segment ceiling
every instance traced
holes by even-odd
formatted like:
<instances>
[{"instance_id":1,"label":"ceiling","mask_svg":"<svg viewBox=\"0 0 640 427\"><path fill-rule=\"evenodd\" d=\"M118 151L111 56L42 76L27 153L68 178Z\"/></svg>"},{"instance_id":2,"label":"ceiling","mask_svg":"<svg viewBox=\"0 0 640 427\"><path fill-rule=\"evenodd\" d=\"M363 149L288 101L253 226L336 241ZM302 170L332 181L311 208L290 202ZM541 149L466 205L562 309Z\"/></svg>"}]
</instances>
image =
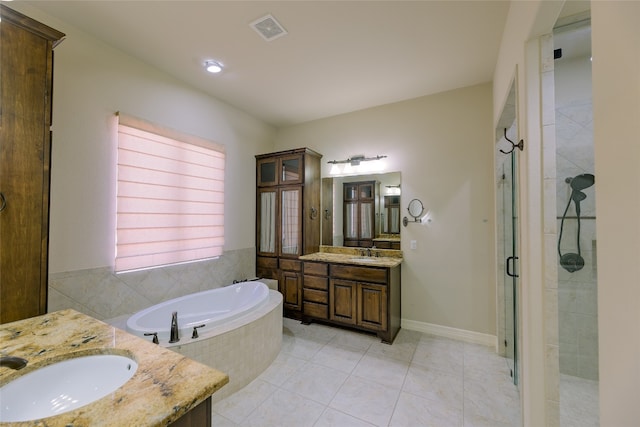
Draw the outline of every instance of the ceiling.
<instances>
[{"instance_id":1,"label":"ceiling","mask_svg":"<svg viewBox=\"0 0 640 427\"><path fill-rule=\"evenodd\" d=\"M49 1L25 1L58 18L210 95L275 126L280 127L491 81L509 6L509 1L208 1ZM273 15L287 31L288 35L266 42L248 24L268 14ZM209 58L224 63L225 70L217 75L206 73L202 65Z\"/></svg>"}]
</instances>

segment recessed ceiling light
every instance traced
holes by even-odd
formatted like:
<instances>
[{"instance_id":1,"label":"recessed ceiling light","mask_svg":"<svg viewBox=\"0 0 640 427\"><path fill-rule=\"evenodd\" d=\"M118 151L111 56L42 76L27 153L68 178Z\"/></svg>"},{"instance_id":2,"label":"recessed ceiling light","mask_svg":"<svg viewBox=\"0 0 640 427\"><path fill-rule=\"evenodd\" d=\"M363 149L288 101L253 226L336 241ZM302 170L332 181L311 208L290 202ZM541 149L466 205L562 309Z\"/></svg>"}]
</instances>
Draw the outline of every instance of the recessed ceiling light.
<instances>
[{"instance_id":1,"label":"recessed ceiling light","mask_svg":"<svg viewBox=\"0 0 640 427\"><path fill-rule=\"evenodd\" d=\"M217 61L209 60L205 62L204 66L206 70L207 71L211 73L219 73L223 70L223 65Z\"/></svg>"}]
</instances>

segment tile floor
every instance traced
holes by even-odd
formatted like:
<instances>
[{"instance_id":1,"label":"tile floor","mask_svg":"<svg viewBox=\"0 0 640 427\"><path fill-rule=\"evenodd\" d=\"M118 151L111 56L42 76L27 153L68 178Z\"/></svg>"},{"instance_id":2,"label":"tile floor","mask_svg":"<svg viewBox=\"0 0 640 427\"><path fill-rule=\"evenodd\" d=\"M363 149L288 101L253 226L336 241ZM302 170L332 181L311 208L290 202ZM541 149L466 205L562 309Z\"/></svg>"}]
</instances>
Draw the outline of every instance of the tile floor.
<instances>
[{"instance_id":1,"label":"tile floor","mask_svg":"<svg viewBox=\"0 0 640 427\"><path fill-rule=\"evenodd\" d=\"M509 377L506 361L491 348L402 329L392 345L383 344L374 336L315 324L303 325L296 321L284 318L283 345L279 356L265 372L242 390L215 404L212 425L217 427L238 426L317 426L399 426L404 427L435 426L439 427L464 426L514 427L520 425L519 394Z\"/></svg>"},{"instance_id":2,"label":"tile floor","mask_svg":"<svg viewBox=\"0 0 640 427\"><path fill-rule=\"evenodd\" d=\"M560 374L560 425L563 427L599 427L599 400L598 381L589 380L572 376Z\"/></svg>"}]
</instances>

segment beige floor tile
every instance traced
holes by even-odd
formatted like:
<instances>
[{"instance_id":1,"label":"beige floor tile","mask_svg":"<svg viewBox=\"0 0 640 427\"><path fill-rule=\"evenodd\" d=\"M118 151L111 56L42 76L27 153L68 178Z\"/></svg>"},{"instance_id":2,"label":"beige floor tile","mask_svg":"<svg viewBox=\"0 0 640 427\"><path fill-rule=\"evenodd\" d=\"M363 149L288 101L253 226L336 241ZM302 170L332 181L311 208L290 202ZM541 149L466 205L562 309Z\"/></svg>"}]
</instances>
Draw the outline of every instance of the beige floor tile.
<instances>
[{"instance_id":1,"label":"beige floor tile","mask_svg":"<svg viewBox=\"0 0 640 427\"><path fill-rule=\"evenodd\" d=\"M365 350L342 346L336 346L333 342L326 345L315 354L311 360L312 362L348 373L351 373L366 352Z\"/></svg>"},{"instance_id":2,"label":"beige floor tile","mask_svg":"<svg viewBox=\"0 0 640 427\"><path fill-rule=\"evenodd\" d=\"M326 407L320 404L290 391L280 389L276 391L255 410L251 414L242 424L242 426L253 427L298 427L313 426Z\"/></svg>"},{"instance_id":3,"label":"beige floor tile","mask_svg":"<svg viewBox=\"0 0 640 427\"><path fill-rule=\"evenodd\" d=\"M408 371L409 363L401 361L380 355L367 353L360 361L352 373L352 375L366 379L397 390L401 389Z\"/></svg>"},{"instance_id":4,"label":"beige floor tile","mask_svg":"<svg viewBox=\"0 0 640 427\"><path fill-rule=\"evenodd\" d=\"M409 393L401 393L390 423L389 427L462 427L463 423L462 411L461 408L453 408L427 400Z\"/></svg>"},{"instance_id":5,"label":"beige floor tile","mask_svg":"<svg viewBox=\"0 0 640 427\"><path fill-rule=\"evenodd\" d=\"M418 365L412 365L409 369L403 388L403 391L429 400L437 404L462 411L463 407L463 376L433 369Z\"/></svg>"},{"instance_id":6,"label":"beige floor tile","mask_svg":"<svg viewBox=\"0 0 640 427\"><path fill-rule=\"evenodd\" d=\"M377 426L384 426L388 425L390 419L398 397L399 391L377 383L354 376L350 376L345 382L329 405L332 408L368 422Z\"/></svg>"},{"instance_id":7,"label":"beige floor tile","mask_svg":"<svg viewBox=\"0 0 640 427\"><path fill-rule=\"evenodd\" d=\"M213 405L213 411L236 423L241 423L264 401L278 389L274 386L264 381L257 379L252 382L248 385L232 395L221 401Z\"/></svg>"},{"instance_id":8,"label":"beige floor tile","mask_svg":"<svg viewBox=\"0 0 640 427\"><path fill-rule=\"evenodd\" d=\"M327 408L315 424L314 427L372 427L374 425L357 418L331 408Z\"/></svg>"},{"instance_id":9,"label":"beige floor tile","mask_svg":"<svg viewBox=\"0 0 640 427\"><path fill-rule=\"evenodd\" d=\"M299 371L283 384L282 388L296 393L302 396L326 405L331 401L348 376L348 373L312 363L308 363L303 369Z\"/></svg>"}]
</instances>

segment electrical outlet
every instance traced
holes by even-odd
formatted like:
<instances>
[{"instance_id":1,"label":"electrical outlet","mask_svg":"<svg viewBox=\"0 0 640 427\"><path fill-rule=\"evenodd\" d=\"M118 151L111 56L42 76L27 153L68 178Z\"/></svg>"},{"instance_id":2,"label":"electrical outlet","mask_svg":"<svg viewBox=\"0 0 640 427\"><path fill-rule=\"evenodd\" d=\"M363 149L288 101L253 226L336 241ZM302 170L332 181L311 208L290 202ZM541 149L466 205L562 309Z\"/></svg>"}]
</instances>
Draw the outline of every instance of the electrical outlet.
<instances>
[{"instance_id":1,"label":"electrical outlet","mask_svg":"<svg viewBox=\"0 0 640 427\"><path fill-rule=\"evenodd\" d=\"M417 248L417 241L415 240L411 240L410 243L410 249L412 250L416 250Z\"/></svg>"}]
</instances>

